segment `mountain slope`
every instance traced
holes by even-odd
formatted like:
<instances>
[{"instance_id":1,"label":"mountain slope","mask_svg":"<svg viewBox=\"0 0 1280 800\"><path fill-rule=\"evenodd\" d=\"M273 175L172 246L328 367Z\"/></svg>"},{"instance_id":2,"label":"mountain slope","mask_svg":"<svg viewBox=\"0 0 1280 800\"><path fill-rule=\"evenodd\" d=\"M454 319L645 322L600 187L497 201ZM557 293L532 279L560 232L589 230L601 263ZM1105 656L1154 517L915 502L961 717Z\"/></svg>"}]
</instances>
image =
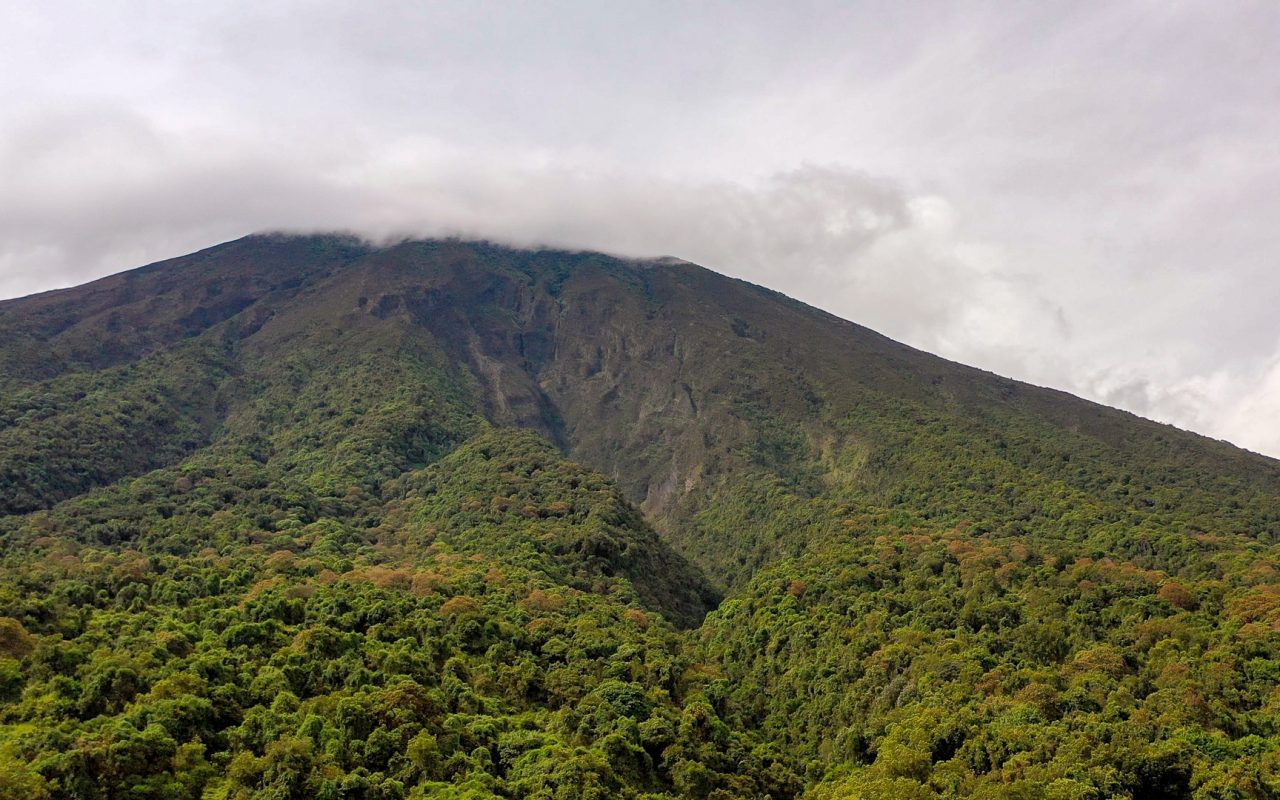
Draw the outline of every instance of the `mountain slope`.
<instances>
[{"instance_id":1,"label":"mountain slope","mask_svg":"<svg viewBox=\"0 0 1280 800\"><path fill-rule=\"evenodd\" d=\"M833 488L891 503L905 472L923 472L912 480L952 487L955 477L932 472L955 457L957 439L980 446L992 463L976 483L992 483L1004 471L1022 481L1091 493L1114 480L1124 482L1111 511L1139 521L1176 505L1220 513L1215 492L1233 491L1236 505L1264 502L1280 480L1277 462L1049 390L1031 387L938 359L769 292L680 262L627 262L591 254L529 252L458 242L411 242L374 252L341 238L251 237L192 257L66 291L0 304L0 322L15 343L34 340L48 352L76 354L79 341L92 340L99 362L145 365L138 342L152 342L152 349L191 349L191 329L168 322L175 315L212 321L229 309L220 298L232 276L239 287L237 312L209 325L196 339L233 354L226 412L231 414L254 370L280 373L280 357L302 351L323 358L402 359L387 349L409 339L422 346L486 419L538 429L575 458L613 475L672 538L728 583L739 581L769 555L767 544L752 553L710 519L695 519L714 497L737 491L744 475L779 482L783 490L812 496ZM1276 530L1275 503L1265 509L1227 509L1234 532L1257 535ZM157 323L114 330L109 321L138 305L135 294L166 310ZM47 359L74 377L93 357ZM20 384L43 398L60 390L59 381L35 383ZM36 423L57 424L57 409L31 422L32 435L50 438ZM1208 474L1223 483L1207 494L1201 479ZM18 403L4 418L27 422ZM5 347L10 362L28 346ZM208 415L189 404L183 409L194 419ZM1017 513L1014 502L990 513ZM287 280L281 262L296 265Z\"/></svg>"},{"instance_id":2,"label":"mountain slope","mask_svg":"<svg viewBox=\"0 0 1280 800\"><path fill-rule=\"evenodd\" d=\"M339 236L248 238L77 288L0 303L0 519L13 664L1 753L21 780L70 796L110 777L119 791L144 773L157 784L134 795L309 796L364 780L366 796L440 792L447 783L482 795L565 796L954 796L1262 796L1279 789L1280 463L1128 414L938 359L774 293L676 260L642 261L453 241L413 241L380 248ZM451 691L447 714L405 729L368 690L410 677L425 691ZM167 736L173 747L151 767L107 765L92 749L116 736ZM274 685L214 671L200 685L171 683L226 649L247 673L283 674ZM364 703L371 720L326 734L304 722L350 701ZM305 642L334 634L355 660L338 677ZM383 647L402 637L435 653L435 668L418 673ZM213 705L193 718L153 715L169 695ZM173 654L142 657L137 636L180 633ZM541 758L575 765L550 783L529 783ZM50 759L74 729L84 738L78 761ZM213 636L193 632L200 614L221 615ZM188 744L208 755L206 775Z\"/></svg>"}]
</instances>

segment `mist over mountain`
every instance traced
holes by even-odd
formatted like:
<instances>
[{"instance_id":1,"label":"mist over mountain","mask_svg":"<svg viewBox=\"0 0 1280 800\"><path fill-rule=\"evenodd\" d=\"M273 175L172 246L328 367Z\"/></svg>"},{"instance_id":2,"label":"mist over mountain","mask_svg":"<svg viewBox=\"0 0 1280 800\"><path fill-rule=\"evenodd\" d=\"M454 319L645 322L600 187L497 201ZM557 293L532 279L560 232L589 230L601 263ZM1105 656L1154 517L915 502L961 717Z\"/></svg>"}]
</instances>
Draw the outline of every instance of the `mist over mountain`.
<instances>
[{"instance_id":1,"label":"mist over mountain","mask_svg":"<svg viewBox=\"0 0 1280 800\"><path fill-rule=\"evenodd\" d=\"M943 360L768 290L677 259L643 260L455 240L422 240L376 245L350 236L255 235L71 289L0 302L0 538L4 543L0 645L0 797L705 797L1272 797L1280 789L1280 462L1098 404Z\"/></svg>"}]
</instances>

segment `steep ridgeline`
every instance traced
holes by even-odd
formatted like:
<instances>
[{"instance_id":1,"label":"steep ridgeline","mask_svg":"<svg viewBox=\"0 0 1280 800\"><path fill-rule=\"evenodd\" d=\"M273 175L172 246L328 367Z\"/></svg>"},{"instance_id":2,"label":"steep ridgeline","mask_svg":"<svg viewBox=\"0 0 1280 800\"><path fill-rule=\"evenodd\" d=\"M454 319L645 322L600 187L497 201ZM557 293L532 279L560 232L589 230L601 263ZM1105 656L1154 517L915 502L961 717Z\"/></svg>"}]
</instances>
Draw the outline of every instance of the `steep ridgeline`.
<instances>
[{"instance_id":1,"label":"steep ridgeline","mask_svg":"<svg viewBox=\"0 0 1280 800\"><path fill-rule=\"evenodd\" d=\"M676 260L638 261L456 241L413 241L380 248L339 236L255 236L68 290L0 303L0 797L520 797L1274 797L1280 785L1280 463L1121 412L941 360L776 294Z\"/></svg>"}]
</instances>

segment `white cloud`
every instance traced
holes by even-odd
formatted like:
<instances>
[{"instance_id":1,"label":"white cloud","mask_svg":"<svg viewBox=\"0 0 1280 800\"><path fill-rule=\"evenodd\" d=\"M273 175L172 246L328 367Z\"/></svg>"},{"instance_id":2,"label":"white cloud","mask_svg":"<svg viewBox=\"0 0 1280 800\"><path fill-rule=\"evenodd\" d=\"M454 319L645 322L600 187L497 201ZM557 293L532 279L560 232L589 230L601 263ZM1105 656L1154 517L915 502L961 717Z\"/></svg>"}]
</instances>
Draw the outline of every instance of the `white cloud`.
<instances>
[{"instance_id":1,"label":"white cloud","mask_svg":"<svg viewBox=\"0 0 1280 800\"><path fill-rule=\"evenodd\" d=\"M1276 347L1275 353L1261 371L1246 378L1244 389L1226 393L1225 413L1221 422L1207 421L1209 425L1220 428L1221 435L1228 440L1247 443L1260 452L1276 455L1280 455L1280 346Z\"/></svg>"}]
</instances>

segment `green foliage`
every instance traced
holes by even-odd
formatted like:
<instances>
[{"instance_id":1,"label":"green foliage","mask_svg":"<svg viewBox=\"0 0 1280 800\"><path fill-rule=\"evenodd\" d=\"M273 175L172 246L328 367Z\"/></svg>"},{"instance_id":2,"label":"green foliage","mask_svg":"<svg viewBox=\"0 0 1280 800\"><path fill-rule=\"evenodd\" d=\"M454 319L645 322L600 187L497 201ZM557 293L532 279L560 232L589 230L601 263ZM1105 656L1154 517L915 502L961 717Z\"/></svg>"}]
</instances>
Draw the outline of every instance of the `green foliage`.
<instances>
[{"instance_id":1,"label":"green foliage","mask_svg":"<svg viewBox=\"0 0 1280 800\"><path fill-rule=\"evenodd\" d=\"M212 393L225 368L218 355L197 347L188 347L170 356L156 356L138 364L89 375L77 373L21 389L0 400L0 514L25 513L82 493L91 488L172 462L208 442L212 426Z\"/></svg>"},{"instance_id":2,"label":"green foliage","mask_svg":"<svg viewBox=\"0 0 1280 800\"><path fill-rule=\"evenodd\" d=\"M19 662L0 660L0 737L9 760L0 765L6 791L88 798L435 797L446 784L474 797L669 797L696 765L708 787L733 787L738 796L793 796L802 782L777 759L756 758L752 734L721 729L710 747L705 728L683 722L706 680L682 651L682 637L660 613L701 615L704 591L698 574L665 548L606 479L563 460L533 433L491 430L462 445L435 466L407 473L387 486L384 499L334 506L356 517L329 516L303 473L266 464L269 491L228 457L217 471L189 463L38 515L17 519L1 584L14 617L0 619L0 646ZM74 532L89 519L132 518L138 532L118 541ZM316 509L276 516L282 492Z\"/></svg>"},{"instance_id":3,"label":"green foliage","mask_svg":"<svg viewBox=\"0 0 1280 800\"><path fill-rule=\"evenodd\" d=\"M432 543L466 553L478 554L538 570L563 584L663 610L680 624L696 624L717 600L697 571L668 550L611 481L560 457L546 441L528 431L494 430L474 438L428 469L410 474L388 486L388 495L407 495L384 524L389 533L428 530L428 538L407 537L406 543L418 546ZM405 519L419 523L405 528Z\"/></svg>"},{"instance_id":4,"label":"green foliage","mask_svg":"<svg viewBox=\"0 0 1280 800\"><path fill-rule=\"evenodd\" d=\"M1275 561L1276 552L1244 549L1215 558L1215 575L1184 585L1199 607L1192 611L1161 596L1169 573L1125 562L1074 555L1074 546L1055 539L974 537L962 529L897 529L882 522L864 521L855 535L766 569L708 619L701 632L704 651L725 669L724 715L741 727L760 730L820 770L832 769L832 787L846 784L851 796L1212 797L1223 759L1236 763L1244 797L1267 797L1279 784L1280 617L1271 603L1271 575L1259 575L1255 565ZM848 765L862 765L849 777L839 777Z\"/></svg>"}]
</instances>

